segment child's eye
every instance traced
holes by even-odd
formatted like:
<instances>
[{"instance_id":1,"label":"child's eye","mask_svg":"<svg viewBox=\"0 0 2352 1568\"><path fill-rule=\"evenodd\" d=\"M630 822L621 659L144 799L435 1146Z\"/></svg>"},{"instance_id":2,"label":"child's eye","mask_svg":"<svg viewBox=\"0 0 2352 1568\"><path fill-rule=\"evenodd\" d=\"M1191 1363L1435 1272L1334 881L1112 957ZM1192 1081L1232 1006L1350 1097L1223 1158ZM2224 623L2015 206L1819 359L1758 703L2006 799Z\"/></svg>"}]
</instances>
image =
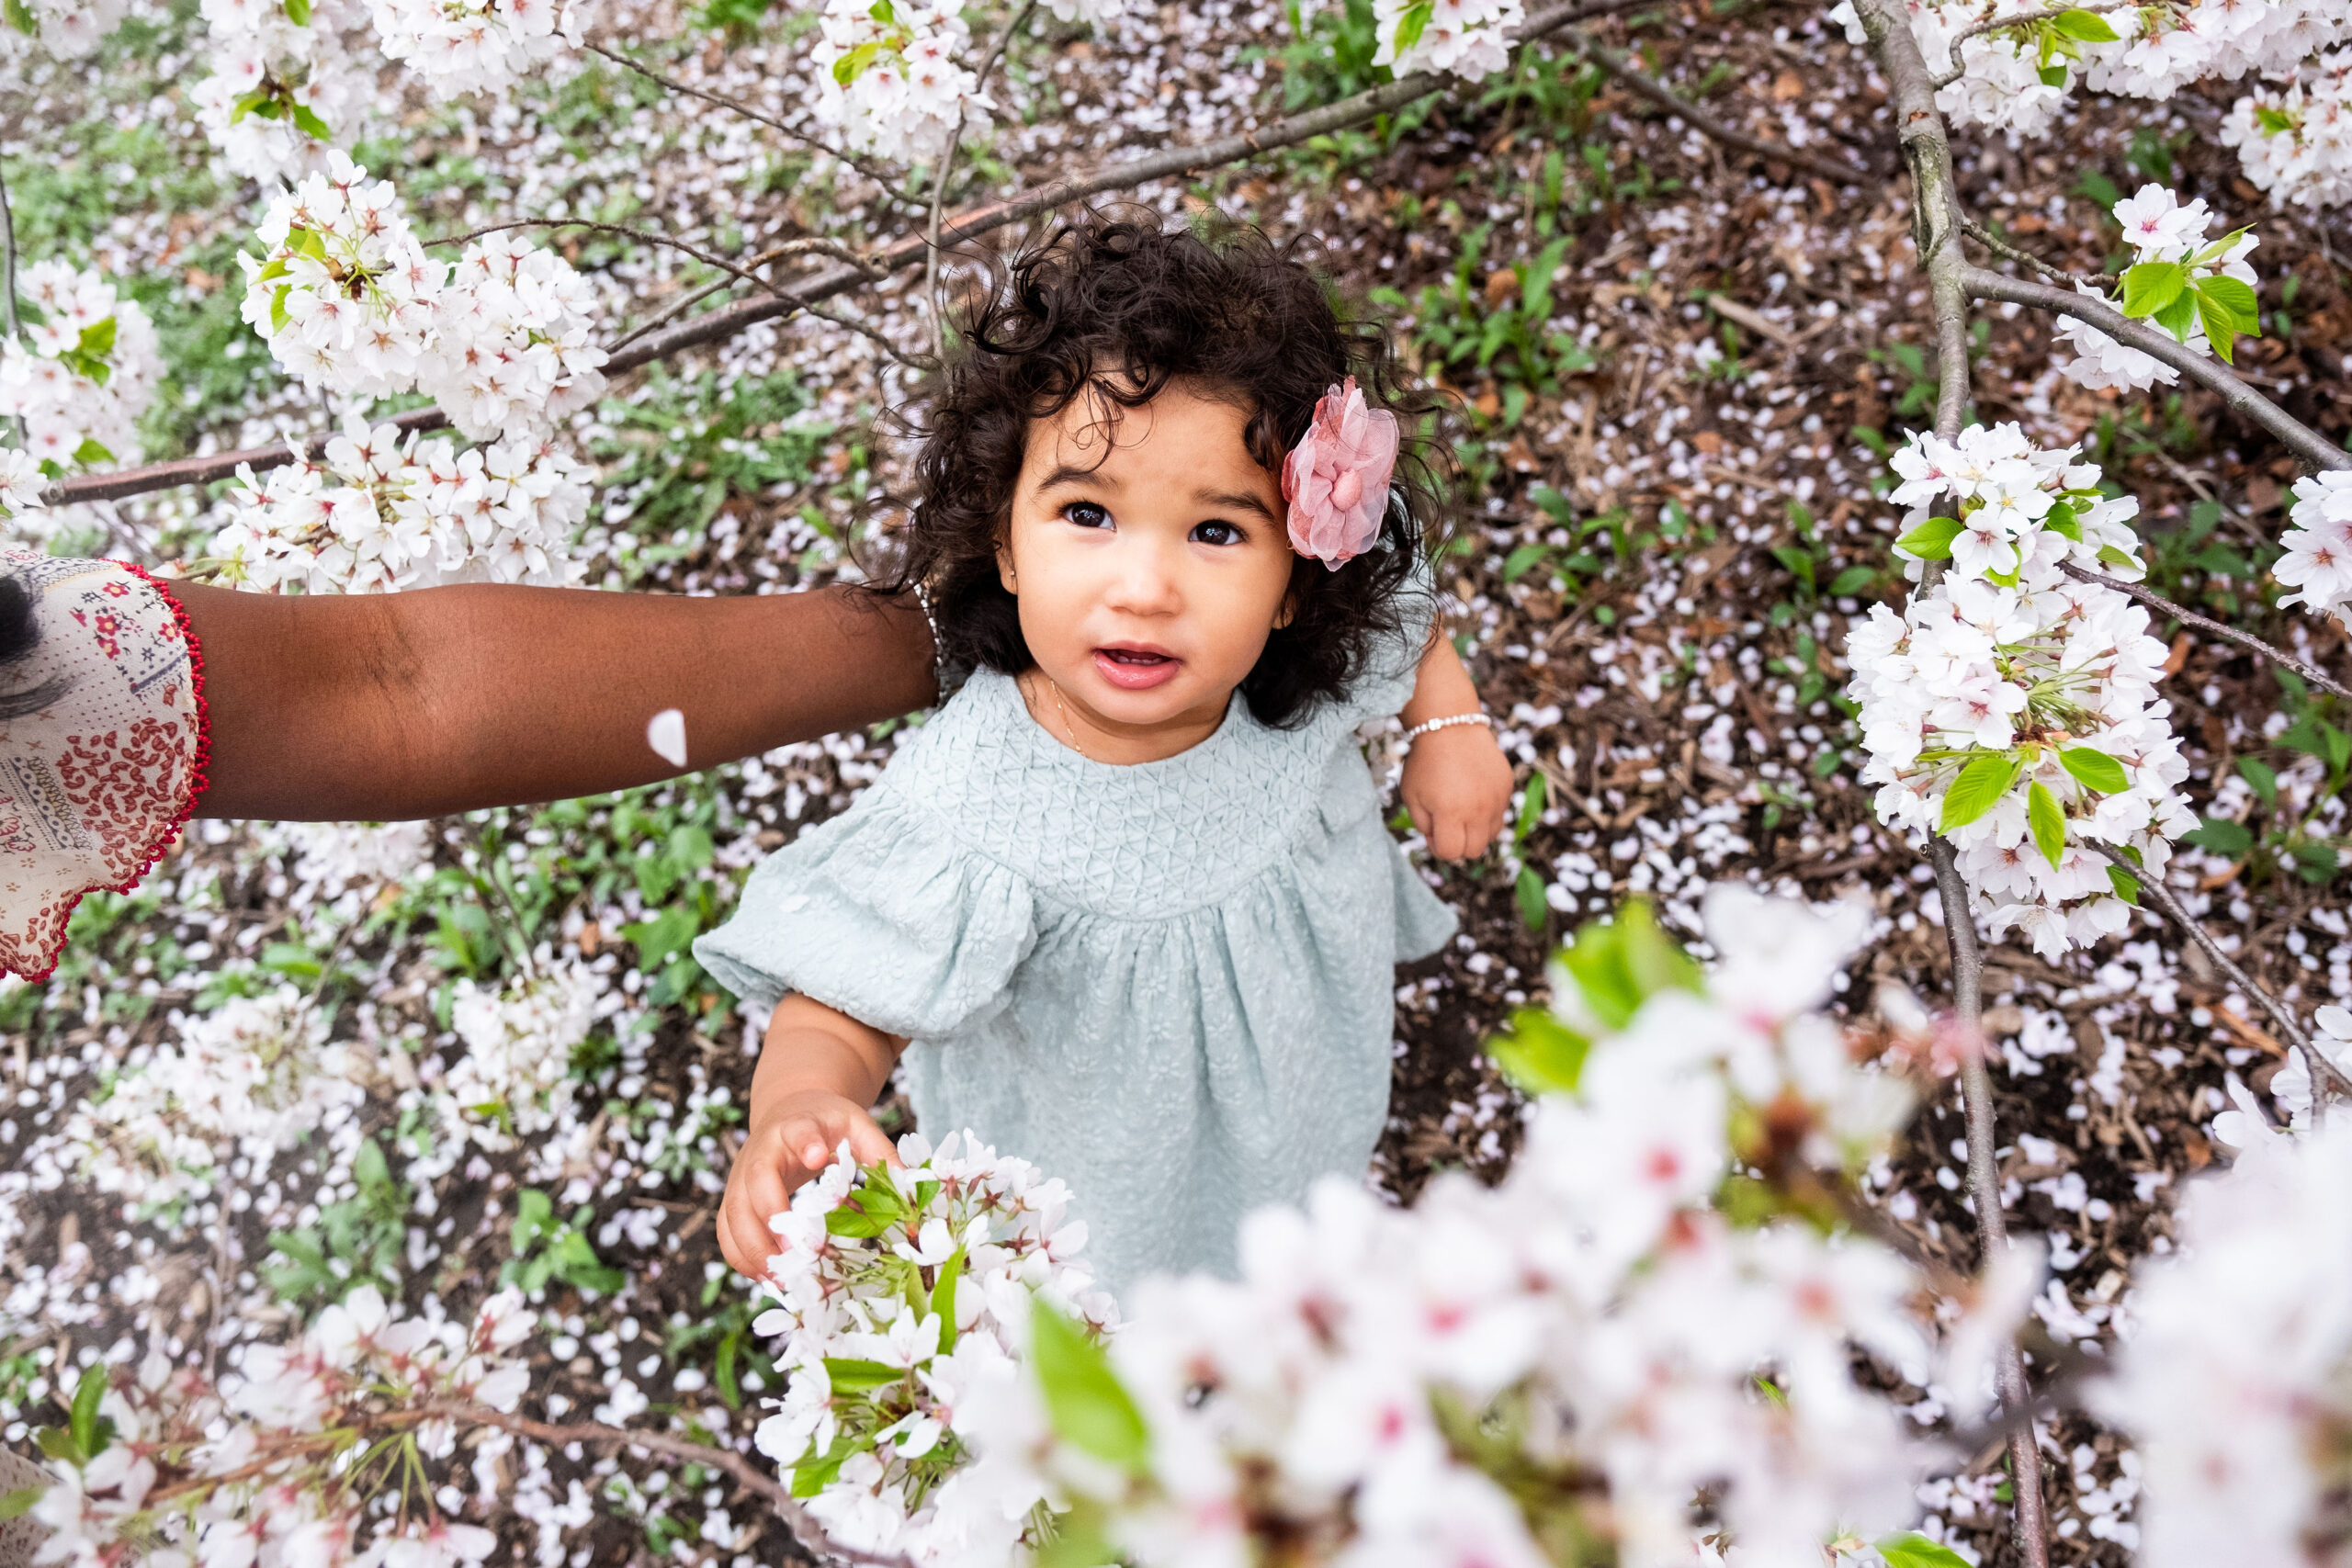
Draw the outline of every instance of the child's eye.
<instances>
[{"instance_id":1,"label":"child's eye","mask_svg":"<svg viewBox=\"0 0 2352 1568\"><path fill-rule=\"evenodd\" d=\"M1219 520L1211 520L1196 525L1191 533L1193 541L1215 546L1237 545L1245 541L1246 536L1242 529L1233 524Z\"/></svg>"},{"instance_id":2,"label":"child's eye","mask_svg":"<svg viewBox=\"0 0 2352 1568\"><path fill-rule=\"evenodd\" d=\"M1079 501L1062 508L1062 517L1078 526L1091 529L1110 527L1112 520L1108 512L1098 504Z\"/></svg>"}]
</instances>

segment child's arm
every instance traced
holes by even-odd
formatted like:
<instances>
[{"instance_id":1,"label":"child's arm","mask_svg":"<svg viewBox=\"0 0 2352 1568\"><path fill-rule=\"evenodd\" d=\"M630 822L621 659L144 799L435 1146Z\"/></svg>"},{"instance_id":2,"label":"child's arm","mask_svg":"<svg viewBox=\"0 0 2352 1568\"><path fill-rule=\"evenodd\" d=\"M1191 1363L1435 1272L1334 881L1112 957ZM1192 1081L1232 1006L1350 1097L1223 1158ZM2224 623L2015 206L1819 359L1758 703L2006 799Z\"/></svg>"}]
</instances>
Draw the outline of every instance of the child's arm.
<instances>
[{"instance_id":1,"label":"child's arm","mask_svg":"<svg viewBox=\"0 0 2352 1568\"><path fill-rule=\"evenodd\" d=\"M1399 792L1432 853L1446 859L1468 859L1486 852L1501 832L1508 812L1514 775L1487 724L1462 724L1430 731L1414 739L1403 767ZM1414 694L1399 716L1408 728L1430 719L1481 711L1480 696L1450 640L1440 631L1433 637L1419 666Z\"/></svg>"},{"instance_id":2,"label":"child's arm","mask_svg":"<svg viewBox=\"0 0 2352 1568\"><path fill-rule=\"evenodd\" d=\"M775 1010L752 1080L747 1136L732 1163L718 1220L719 1239L726 1260L741 1272L759 1279L777 1248L768 1220L790 1206L790 1194L830 1164L844 1138L860 1164L899 1163L892 1144L868 1113L907 1041L876 1031L805 996L787 995Z\"/></svg>"}]
</instances>

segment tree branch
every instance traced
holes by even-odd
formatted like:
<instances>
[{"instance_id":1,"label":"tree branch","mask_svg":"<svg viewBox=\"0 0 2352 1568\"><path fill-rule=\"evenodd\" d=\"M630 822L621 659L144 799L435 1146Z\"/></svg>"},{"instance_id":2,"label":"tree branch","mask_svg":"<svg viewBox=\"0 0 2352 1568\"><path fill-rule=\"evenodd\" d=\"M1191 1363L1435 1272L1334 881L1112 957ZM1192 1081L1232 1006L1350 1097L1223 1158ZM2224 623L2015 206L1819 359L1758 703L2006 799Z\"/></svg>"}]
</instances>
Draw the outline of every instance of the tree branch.
<instances>
[{"instance_id":1,"label":"tree branch","mask_svg":"<svg viewBox=\"0 0 2352 1568\"><path fill-rule=\"evenodd\" d=\"M2319 1051L2293 1013L2240 967L2158 875L2135 863L2114 846L2102 842L2092 842L2092 846L2137 882L2141 890L2196 942L2233 983L2257 1001L2303 1058L2312 1079L2315 1105L2319 1088L2324 1083L2339 1095L2352 1095L2352 1079L2334 1061Z\"/></svg>"},{"instance_id":2,"label":"tree branch","mask_svg":"<svg viewBox=\"0 0 2352 1568\"><path fill-rule=\"evenodd\" d=\"M2306 661L2262 639L2177 604L2143 585L2094 571L2071 562L2062 562L2060 570L2077 580L2103 586L2125 594L2174 619L2236 643L2351 703L2352 690Z\"/></svg>"},{"instance_id":3,"label":"tree branch","mask_svg":"<svg viewBox=\"0 0 2352 1568\"><path fill-rule=\"evenodd\" d=\"M576 1442L628 1445L726 1472L749 1492L760 1497L816 1562L837 1561L890 1568L912 1568L906 1557L873 1553L848 1547L829 1539L783 1482L738 1452L668 1434L586 1423L554 1425L462 1401L427 1406L425 1414L498 1429L559 1447Z\"/></svg>"},{"instance_id":4,"label":"tree branch","mask_svg":"<svg viewBox=\"0 0 2352 1568\"><path fill-rule=\"evenodd\" d=\"M777 288L752 272L682 241L628 226L592 220L541 219L527 219L488 225L460 234L424 241L425 247L458 246L492 233L529 228L580 229L621 235L650 245L678 250L709 265L725 271L741 280L772 292L781 292Z\"/></svg>"},{"instance_id":5,"label":"tree branch","mask_svg":"<svg viewBox=\"0 0 2352 1568\"><path fill-rule=\"evenodd\" d=\"M1746 133L1634 68L1610 50L1578 34L1566 40L1568 46L1631 91L1667 108L1709 138L1762 157L1813 172L1843 185L1864 185L1877 177L1873 171Z\"/></svg>"},{"instance_id":6,"label":"tree branch","mask_svg":"<svg viewBox=\"0 0 2352 1568\"><path fill-rule=\"evenodd\" d=\"M857 267L876 282L888 275L888 269L872 264L867 256L842 243L820 236L792 240L752 257L742 266L754 270L788 256L806 254L822 254ZM644 323L625 333L611 345L614 352L667 323L707 298L729 287L724 278L691 291L664 309Z\"/></svg>"},{"instance_id":7,"label":"tree branch","mask_svg":"<svg viewBox=\"0 0 2352 1568\"><path fill-rule=\"evenodd\" d=\"M733 98L670 78L618 52L591 42L582 47L644 76L673 92L711 102L775 130L787 137L854 168L876 185L895 206L908 205L894 188L902 174L826 142L809 133Z\"/></svg>"},{"instance_id":8,"label":"tree branch","mask_svg":"<svg viewBox=\"0 0 2352 1568\"><path fill-rule=\"evenodd\" d=\"M2193 352L2166 333L2127 318L2105 303L2063 289L1972 266L1962 269L1962 283L1971 297L2014 302L2075 319L2165 363L2219 395L2233 411L2272 434L2314 468L2352 468L2352 456L2269 400L2217 358Z\"/></svg>"},{"instance_id":9,"label":"tree branch","mask_svg":"<svg viewBox=\"0 0 2352 1568\"><path fill-rule=\"evenodd\" d=\"M1963 230L1969 236L2001 256L2028 266L2062 284L2103 287L2109 280L2104 277L2073 274L2001 239L1975 219L1963 214L1962 220Z\"/></svg>"},{"instance_id":10,"label":"tree branch","mask_svg":"<svg viewBox=\"0 0 2352 1568\"><path fill-rule=\"evenodd\" d=\"M1967 336L1966 261L1960 243L1962 221L1948 135L1934 101L1936 89L1915 39L1903 0L1856 0L1857 9L1888 83L1900 148L1912 177L1914 241L1930 291L1939 344L1937 434L1949 442L1960 433L1971 397ZM1991 1078L1982 1052L1971 1052L1962 1066L1970 1190L1981 1235L1983 1266L1988 1268L2008 1247ZM1928 844L1952 964L1954 1007L1964 1030L1981 1031L1983 956L1975 927L1973 900L1950 840L1937 834ZM2049 1528L2038 1444L2029 1417L2007 1438L2013 1484L2012 1538L2027 1568L2049 1568ZM2033 1396L2020 1353L2014 1342L2004 1345L1996 1359L1996 1383L2005 1413L2030 1412Z\"/></svg>"},{"instance_id":11,"label":"tree branch","mask_svg":"<svg viewBox=\"0 0 2352 1568\"><path fill-rule=\"evenodd\" d=\"M1095 195L1250 159L1385 115L1450 85L1439 73L1419 73L1249 131L1170 148L1054 182L968 209L944 224L940 243L950 246ZM742 299L615 349L604 370L613 377L697 346L728 339L761 321L774 320L872 282L871 272L840 262L797 282L788 294L762 283L769 297ZM285 444L275 445L78 477L50 486L42 498L51 504L122 498L181 485L209 483L232 476L242 465L262 470L291 460ZM1522 45L1584 19L1626 8L1639 0L1588 0L1550 6L1530 17L1516 40ZM912 265L927 254L928 236L919 231L868 254L867 266L889 272ZM440 409L411 410L390 422L403 431L434 429L447 422Z\"/></svg>"},{"instance_id":12,"label":"tree branch","mask_svg":"<svg viewBox=\"0 0 2352 1568\"><path fill-rule=\"evenodd\" d=\"M1966 72L1961 59L1962 43L1987 32L2038 23L2074 11L2098 13L2111 11L2139 3L2139 0L2098 0L2092 4L2068 5L1981 20L1967 27L1947 41L1947 70L1931 77L1931 85L1939 91L1960 79Z\"/></svg>"}]
</instances>

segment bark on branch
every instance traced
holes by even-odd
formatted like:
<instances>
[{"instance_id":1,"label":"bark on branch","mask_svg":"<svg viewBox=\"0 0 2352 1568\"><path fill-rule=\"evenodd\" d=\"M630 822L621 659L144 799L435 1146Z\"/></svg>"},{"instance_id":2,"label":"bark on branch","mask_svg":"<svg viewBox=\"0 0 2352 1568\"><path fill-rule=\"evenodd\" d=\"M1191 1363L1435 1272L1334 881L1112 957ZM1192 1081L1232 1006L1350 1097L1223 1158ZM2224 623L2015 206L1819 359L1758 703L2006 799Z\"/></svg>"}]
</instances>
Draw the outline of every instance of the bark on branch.
<instances>
[{"instance_id":1,"label":"bark on branch","mask_svg":"<svg viewBox=\"0 0 2352 1568\"><path fill-rule=\"evenodd\" d=\"M1567 43L1602 72L1639 96L1663 107L1713 140L1770 160L1810 171L1842 185L1860 186L1878 178L1874 171L1746 133L1638 71L1610 50L1579 35L1572 37Z\"/></svg>"},{"instance_id":2,"label":"bark on branch","mask_svg":"<svg viewBox=\"0 0 2352 1568\"><path fill-rule=\"evenodd\" d=\"M2077 320L2167 365L2220 396L2231 410L2276 436L2307 464L2315 468L2352 468L2352 455L2281 409L2214 356L2196 353L2161 331L2125 317L2109 305L2064 289L1969 265L1962 269L1962 284L1972 298L2015 302Z\"/></svg>"}]
</instances>

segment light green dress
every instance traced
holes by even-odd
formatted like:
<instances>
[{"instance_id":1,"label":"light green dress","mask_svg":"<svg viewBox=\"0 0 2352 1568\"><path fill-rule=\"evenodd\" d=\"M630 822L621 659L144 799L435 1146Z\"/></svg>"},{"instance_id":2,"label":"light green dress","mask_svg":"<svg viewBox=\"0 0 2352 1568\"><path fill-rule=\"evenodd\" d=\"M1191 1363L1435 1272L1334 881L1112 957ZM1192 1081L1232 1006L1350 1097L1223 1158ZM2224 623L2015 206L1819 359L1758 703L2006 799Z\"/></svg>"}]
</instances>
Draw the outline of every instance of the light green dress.
<instances>
[{"instance_id":1,"label":"light green dress","mask_svg":"<svg viewBox=\"0 0 2352 1568\"><path fill-rule=\"evenodd\" d=\"M846 813L809 830L754 870L733 918L694 948L707 971L763 1011L793 990L910 1043L899 1070L922 1128L933 1138L962 1128L1069 1182L1099 1278L1116 1289L1153 1270L1231 1269L1238 1222L1255 1206L1299 1201L1318 1176L1363 1174L1385 1120L1393 1039L1394 964L1441 948L1456 923L1389 839L1354 728L1405 704L1429 624L1427 597L1410 596L1408 636L1386 647L1345 701L1322 705L1295 730L1260 725L1237 693L1219 730L1192 750L1157 762L1120 766L1085 761L1033 721L1012 678L982 671L899 748L881 779Z\"/></svg>"}]
</instances>

